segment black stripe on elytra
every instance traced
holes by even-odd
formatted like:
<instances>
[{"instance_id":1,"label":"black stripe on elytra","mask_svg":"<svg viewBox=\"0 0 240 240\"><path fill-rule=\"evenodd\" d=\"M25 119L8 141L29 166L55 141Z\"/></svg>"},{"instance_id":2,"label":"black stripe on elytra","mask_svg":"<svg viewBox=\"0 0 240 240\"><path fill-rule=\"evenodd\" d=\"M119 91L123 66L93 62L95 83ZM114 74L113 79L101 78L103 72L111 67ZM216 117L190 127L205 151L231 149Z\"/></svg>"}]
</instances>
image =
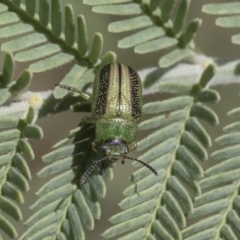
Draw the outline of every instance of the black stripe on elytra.
<instances>
[{"instance_id":1,"label":"black stripe on elytra","mask_svg":"<svg viewBox=\"0 0 240 240\"><path fill-rule=\"evenodd\" d=\"M118 75L119 79L119 84L118 82L119 86L118 101L118 105L119 103L118 108L118 112L122 111L121 110L120 108L121 102L121 94L122 88L121 90L122 79L121 64L118 64L118 68L119 76Z\"/></svg>"},{"instance_id":2,"label":"black stripe on elytra","mask_svg":"<svg viewBox=\"0 0 240 240\"><path fill-rule=\"evenodd\" d=\"M139 84L139 78L137 73L132 68L128 66L128 67L130 82L131 95L132 117L136 120L138 120L140 117L141 119L142 111L140 100Z\"/></svg>"},{"instance_id":3,"label":"black stripe on elytra","mask_svg":"<svg viewBox=\"0 0 240 240\"><path fill-rule=\"evenodd\" d=\"M97 98L96 102L95 113L99 116L104 116L106 112L107 104L108 92L109 88L110 74L111 68L111 64L107 64L109 65L106 65L102 68L100 73L99 74L99 86Z\"/></svg>"}]
</instances>

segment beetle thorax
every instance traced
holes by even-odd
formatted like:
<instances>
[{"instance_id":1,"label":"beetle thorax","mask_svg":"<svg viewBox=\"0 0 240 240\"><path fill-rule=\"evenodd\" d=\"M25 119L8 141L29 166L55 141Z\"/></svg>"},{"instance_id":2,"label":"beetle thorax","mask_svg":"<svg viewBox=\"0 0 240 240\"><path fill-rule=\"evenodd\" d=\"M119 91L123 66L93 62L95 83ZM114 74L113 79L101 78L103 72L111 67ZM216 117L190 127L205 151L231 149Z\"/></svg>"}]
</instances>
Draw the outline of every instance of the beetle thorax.
<instances>
[{"instance_id":1,"label":"beetle thorax","mask_svg":"<svg viewBox=\"0 0 240 240\"><path fill-rule=\"evenodd\" d=\"M101 150L103 154L107 156L111 159L112 158L119 158L128 153L129 151L129 149L127 143L125 141L118 139L107 139L101 146Z\"/></svg>"}]
</instances>

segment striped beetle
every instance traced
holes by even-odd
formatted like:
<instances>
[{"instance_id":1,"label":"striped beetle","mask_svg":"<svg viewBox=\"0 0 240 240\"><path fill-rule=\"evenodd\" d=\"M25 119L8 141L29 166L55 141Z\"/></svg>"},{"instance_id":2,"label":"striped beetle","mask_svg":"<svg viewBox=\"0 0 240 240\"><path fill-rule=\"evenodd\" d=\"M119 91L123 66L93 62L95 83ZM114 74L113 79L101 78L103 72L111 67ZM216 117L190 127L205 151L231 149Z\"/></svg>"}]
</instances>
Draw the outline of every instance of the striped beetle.
<instances>
[{"instance_id":1,"label":"striped beetle","mask_svg":"<svg viewBox=\"0 0 240 240\"><path fill-rule=\"evenodd\" d=\"M103 155L104 157L94 162L86 171L81 178L81 183L84 183L86 179L95 167L102 161L101 172L103 171L106 161L116 161L120 159L123 164L125 159L136 161L147 167L149 169L157 176L158 175L156 170L146 163L140 160L126 156L127 153L131 150L135 150L137 146L135 141L137 133L137 124L140 123L142 115L142 90L141 81L136 71L124 64L116 63L106 65L99 69L95 76L93 87L93 91L91 96L76 89L62 84L57 84L55 85L73 92L76 92L91 103L91 117L86 117L82 120L95 125L95 141L92 143L93 149Z\"/></svg>"}]
</instances>

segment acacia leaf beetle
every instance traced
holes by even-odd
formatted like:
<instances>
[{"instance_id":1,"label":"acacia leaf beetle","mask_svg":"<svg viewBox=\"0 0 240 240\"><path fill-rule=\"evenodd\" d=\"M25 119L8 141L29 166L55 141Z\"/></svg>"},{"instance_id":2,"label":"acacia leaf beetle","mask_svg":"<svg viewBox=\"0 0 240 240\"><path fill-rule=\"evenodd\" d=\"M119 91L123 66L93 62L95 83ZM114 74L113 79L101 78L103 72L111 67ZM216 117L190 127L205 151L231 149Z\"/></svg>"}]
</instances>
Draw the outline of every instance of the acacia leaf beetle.
<instances>
[{"instance_id":1,"label":"acacia leaf beetle","mask_svg":"<svg viewBox=\"0 0 240 240\"><path fill-rule=\"evenodd\" d=\"M120 160L123 164L125 159L136 161L147 167L149 169L157 176L158 174L156 170L146 163L140 160L126 156L127 153L131 150L136 150L137 144L135 141L137 134L137 125L141 122L142 112L142 88L141 81L136 71L127 65L120 63L112 63L104 66L97 71L93 84L93 90L91 96L74 88L66 85L58 84L56 86L75 92L91 103L91 117L85 117L82 121L96 125L95 126L95 135L96 137L93 143L93 149L103 155L104 157L93 162L93 163L84 173L81 178L81 184L85 182L86 179L97 165L102 161L101 172L102 174L106 161L115 161Z\"/></svg>"}]
</instances>

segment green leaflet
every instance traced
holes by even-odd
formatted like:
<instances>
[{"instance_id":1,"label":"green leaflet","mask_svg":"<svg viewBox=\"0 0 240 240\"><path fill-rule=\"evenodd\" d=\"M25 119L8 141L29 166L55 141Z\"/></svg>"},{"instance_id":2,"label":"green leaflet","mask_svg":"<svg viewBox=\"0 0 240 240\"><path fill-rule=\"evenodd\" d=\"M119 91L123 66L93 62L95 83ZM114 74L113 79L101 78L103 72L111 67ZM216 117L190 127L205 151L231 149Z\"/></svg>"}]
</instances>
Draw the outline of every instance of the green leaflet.
<instances>
[{"instance_id":1,"label":"green leaflet","mask_svg":"<svg viewBox=\"0 0 240 240\"><path fill-rule=\"evenodd\" d=\"M108 28L109 31L112 32L121 32L133 30L139 29L145 27L151 26L153 24L150 18L151 17L145 16L139 16L141 17L137 17L129 19L116 22L110 24Z\"/></svg>"},{"instance_id":2,"label":"green leaflet","mask_svg":"<svg viewBox=\"0 0 240 240\"><path fill-rule=\"evenodd\" d=\"M16 231L11 223L5 218L0 215L0 229L4 231L8 236L12 238L16 238L18 236Z\"/></svg>"},{"instance_id":3,"label":"green leaflet","mask_svg":"<svg viewBox=\"0 0 240 240\"><path fill-rule=\"evenodd\" d=\"M65 21L64 30L66 42L71 46L74 44L75 40L75 32L74 15L73 9L71 5L69 3L65 8Z\"/></svg>"},{"instance_id":4,"label":"green leaflet","mask_svg":"<svg viewBox=\"0 0 240 240\"><path fill-rule=\"evenodd\" d=\"M177 44L177 40L176 39L172 39L167 37L165 37L155 40L149 41L146 43L144 43L135 47L135 52L138 53L142 54L156 51L160 50L173 46Z\"/></svg>"},{"instance_id":5,"label":"green leaflet","mask_svg":"<svg viewBox=\"0 0 240 240\"><path fill-rule=\"evenodd\" d=\"M41 58L46 57L55 53L60 52L60 47L54 44L48 43L47 44L28 50L20 52L15 55L15 59L18 61L23 62L27 61L36 60Z\"/></svg>"},{"instance_id":6,"label":"green leaflet","mask_svg":"<svg viewBox=\"0 0 240 240\"><path fill-rule=\"evenodd\" d=\"M143 239L146 234L146 230L141 228L137 230L124 236L120 238L117 239L120 240L129 240L134 239L138 240Z\"/></svg>"},{"instance_id":7,"label":"green leaflet","mask_svg":"<svg viewBox=\"0 0 240 240\"><path fill-rule=\"evenodd\" d=\"M74 237L80 240L86 239L85 238L83 228L79 217L77 211L77 210L74 204L71 204L68 209L69 220L73 233Z\"/></svg>"},{"instance_id":8,"label":"green leaflet","mask_svg":"<svg viewBox=\"0 0 240 240\"><path fill-rule=\"evenodd\" d=\"M16 186L23 192L27 192L29 190L29 186L27 181L23 175L16 169L12 167L9 171L8 174L8 178L9 182L13 183Z\"/></svg>"},{"instance_id":9,"label":"green leaflet","mask_svg":"<svg viewBox=\"0 0 240 240\"><path fill-rule=\"evenodd\" d=\"M92 64L95 65L97 62L99 58L102 51L103 43L103 39L101 34L99 33L95 33L95 35L94 35L92 44L89 54L89 58Z\"/></svg>"},{"instance_id":10,"label":"green leaflet","mask_svg":"<svg viewBox=\"0 0 240 240\"><path fill-rule=\"evenodd\" d=\"M211 109L198 102L197 95L202 94L201 102L205 101L211 103L215 102L204 93L208 91L204 88L199 87L199 82L187 87L189 96L175 96L167 100L148 103L143 106L143 111L153 117L141 123L138 127L142 130L148 130L161 127L152 133L148 133L147 137L140 141L137 150L145 152L138 158L149 164L158 171L158 177L154 176L149 170L135 161L132 166L141 167L131 175L132 184L124 191L125 199L121 201L119 205L123 211L114 216L109 220L116 225L104 232L103 236L107 237L120 235L123 232L116 230L132 219L145 214L152 213L152 221L144 227L140 226L136 230L151 229L144 237L144 239L182 239L182 228L186 227L186 217L195 215L194 203L193 198L200 199L201 195L201 187L204 189L208 187L208 183L215 185L215 180L209 178L206 182L202 180L198 182L199 178L203 178L203 169L197 160L206 160L208 157L207 152L203 146L207 147L211 146L211 139L209 135L197 118L201 118L206 117L194 112L193 108L199 107L206 108L207 113L211 112L217 122L217 117ZM227 183L236 176L239 171L235 170L236 174L228 174L226 178L223 178L223 182ZM170 91L176 93L177 83L168 86L166 92ZM210 81L213 76L209 77L207 73L210 67L198 78L206 80L206 74ZM127 236L134 234L133 230L127 229L123 231L130 232ZM211 204L207 209L210 211ZM217 97L217 93L212 93ZM229 176L233 176L229 181ZM216 97L216 101L220 99Z\"/></svg>"},{"instance_id":11,"label":"green leaflet","mask_svg":"<svg viewBox=\"0 0 240 240\"><path fill-rule=\"evenodd\" d=\"M165 226L167 231L172 235L173 239L180 240L181 238L181 233L176 224L176 223L172 217L166 209L165 207L160 207L157 212L159 220Z\"/></svg>"},{"instance_id":12,"label":"green leaflet","mask_svg":"<svg viewBox=\"0 0 240 240\"><path fill-rule=\"evenodd\" d=\"M67 204L67 200L69 199L62 200L64 199L57 199L57 200L51 203L49 203L34 213L24 224L29 227L30 226L34 225L36 223L41 219L49 215L49 212L53 212L57 210L62 210Z\"/></svg>"},{"instance_id":13,"label":"green leaflet","mask_svg":"<svg viewBox=\"0 0 240 240\"><path fill-rule=\"evenodd\" d=\"M4 183L4 184L2 188L3 191L3 195L15 201L20 204L22 204L24 201L23 197L21 193L15 186L8 182Z\"/></svg>"},{"instance_id":14,"label":"green leaflet","mask_svg":"<svg viewBox=\"0 0 240 240\"><path fill-rule=\"evenodd\" d=\"M64 53L59 53L55 55L44 59L30 65L30 70L33 72L40 72L52 69L63 65L64 64L68 63L74 59L74 57L68 54Z\"/></svg>"},{"instance_id":15,"label":"green leaflet","mask_svg":"<svg viewBox=\"0 0 240 240\"><path fill-rule=\"evenodd\" d=\"M73 198L74 202L77 210L77 212L80 218L81 218L84 225L87 229L92 230L93 230L94 226L94 220L89 207L87 204L86 200L85 200L84 196L80 190L78 190L74 193Z\"/></svg>"},{"instance_id":16,"label":"green leaflet","mask_svg":"<svg viewBox=\"0 0 240 240\"><path fill-rule=\"evenodd\" d=\"M36 8L35 10L36 6L36 1L34 0L25 0L26 10L27 14L31 17L33 18L35 14Z\"/></svg>"},{"instance_id":17,"label":"green leaflet","mask_svg":"<svg viewBox=\"0 0 240 240\"><path fill-rule=\"evenodd\" d=\"M53 33L57 36L60 36L62 31L62 18L61 5L61 1L59 0L52 0L51 3L51 25Z\"/></svg>"},{"instance_id":18,"label":"green leaflet","mask_svg":"<svg viewBox=\"0 0 240 240\"><path fill-rule=\"evenodd\" d=\"M209 14L220 14L218 15L225 14L239 14L240 12L240 8L239 10L240 4L240 3L236 2L231 2L229 3L207 4L203 6L202 11Z\"/></svg>"},{"instance_id":19,"label":"green leaflet","mask_svg":"<svg viewBox=\"0 0 240 240\"><path fill-rule=\"evenodd\" d=\"M200 232L202 232L209 227L213 227L215 225L219 224L220 220L221 220L221 216L219 215L215 215L217 216L210 217L206 220L199 221L198 223L193 225L185 230L182 231L183 237L188 238L186 237L190 236L194 237L194 234Z\"/></svg>"},{"instance_id":20,"label":"green leaflet","mask_svg":"<svg viewBox=\"0 0 240 240\"><path fill-rule=\"evenodd\" d=\"M41 24L43 27L47 27L49 20L49 8L50 8L49 4L49 0L40 0L39 3L39 20Z\"/></svg>"},{"instance_id":21,"label":"green leaflet","mask_svg":"<svg viewBox=\"0 0 240 240\"><path fill-rule=\"evenodd\" d=\"M84 56L87 52L87 41L88 43L87 31L85 19L83 15L79 15L77 18L78 35L77 39L78 49L81 55Z\"/></svg>"},{"instance_id":22,"label":"green leaflet","mask_svg":"<svg viewBox=\"0 0 240 240\"><path fill-rule=\"evenodd\" d=\"M36 224L30 227L26 233L22 235L20 239L26 239L31 237L29 236L36 234L34 233L38 232L43 229L52 224L56 223L61 214L61 211L56 211L58 212L54 212L47 217L43 219L44 220L38 222L38 224Z\"/></svg>"},{"instance_id":23,"label":"green leaflet","mask_svg":"<svg viewBox=\"0 0 240 240\"><path fill-rule=\"evenodd\" d=\"M29 84L32 78L32 76L33 76L31 71L27 70L23 71L16 81L10 88L10 92L19 92L23 90L28 87Z\"/></svg>"},{"instance_id":24,"label":"green leaflet","mask_svg":"<svg viewBox=\"0 0 240 240\"><path fill-rule=\"evenodd\" d=\"M135 218L131 219L125 222L119 224L111 228L102 234L105 238L109 238L126 232L131 231L141 226L143 226L151 220L151 215L149 214L145 214Z\"/></svg>"},{"instance_id":25,"label":"green leaflet","mask_svg":"<svg viewBox=\"0 0 240 240\"><path fill-rule=\"evenodd\" d=\"M27 125L26 127L24 127L23 131L23 135L27 138L36 139L34 140L39 140L43 138L43 133L41 128L36 125L32 125L31 124Z\"/></svg>"},{"instance_id":26,"label":"green leaflet","mask_svg":"<svg viewBox=\"0 0 240 240\"><path fill-rule=\"evenodd\" d=\"M180 34L183 29L190 3L190 0L182 0L179 5L175 3L178 1L172 0L164 1L161 5L159 0L143 1L137 1L133 3L128 0L113 0L115 1L103 0L98 1L92 0L85 0L84 3L93 6L92 10L98 13L105 14L129 16L128 19L121 20L116 22L110 23L108 27L108 31L117 33L121 32L137 30L135 33L122 39L117 45L121 48L127 48L134 47L134 52L143 54L164 49L174 45L178 48L171 51L159 60L159 65L162 67L168 67L181 60L192 55L193 54L188 45L193 38L195 33L201 25L201 20L199 19L192 21L184 35ZM153 38L162 37L163 35L163 38L156 40ZM176 12L174 13L172 18L172 12ZM144 31L140 29L145 28ZM139 15L136 18L135 15Z\"/></svg>"},{"instance_id":27,"label":"green leaflet","mask_svg":"<svg viewBox=\"0 0 240 240\"><path fill-rule=\"evenodd\" d=\"M34 238L37 236L43 236L48 237L53 236L60 237L65 236L69 238L84 239L84 231L83 226L91 230L94 228L94 219L99 219L100 215L100 206L98 201L98 197L104 197L106 193L106 188L102 176L99 176L98 172L93 171L87 182L79 186L79 179L85 169L87 169L91 163L90 159L99 158L98 155L91 157L90 144L89 139L93 133L92 125L88 125L80 127L70 132L69 141L67 139L55 145L52 153L47 154L44 158L45 163L51 163L40 171L38 175L41 177L45 177L57 172L62 171L62 173L54 177L40 188L37 194L39 198L37 202L31 207L36 213L27 221L27 225L31 227L26 232L24 236L28 236ZM60 212L60 215L55 215L54 219L55 223L51 220L52 212L56 213ZM51 225L53 227L48 232L42 227ZM56 230L60 226L60 232ZM112 170L107 174L111 174Z\"/></svg>"},{"instance_id":28,"label":"green leaflet","mask_svg":"<svg viewBox=\"0 0 240 240\"><path fill-rule=\"evenodd\" d=\"M180 4L175 18L173 24L173 31L176 33L174 34L178 34L181 30L183 26L190 4L190 0L182 0Z\"/></svg>"},{"instance_id":29,"label":"green leaflet","mask_svg":"<svg viewBox=\"0 0 240 240\"><path fill-rule=\"evenodd\" d=\"M239 27L240 25L240 17L239 15L235 15L231 16L230 14L238 14L240 13L239 8L239 3L237 2L231 2L227 3L223 3L207 4L203 6L202 11L209 14L220 15L225 15L224 17L220 17L216 19L216 25L220 26L221 27L231 28L232 27ZM232 36L232 42L236 44L240 44L239 38L239 34L237 35Z\"/></svg>"},{"instance_id":30,"label":"green leaflet","mask_svg":"<svg viewBox=\"0 0 240 240\"><path fill-rule=\"evenodd\" d=\"M194 213L190 214L189 218L194 219L202 216L202 220L196 222L182 231L184 237L188 239L201 239L198 232L200 231L202 235L206 237L219 238L219 236L229 239L237 239L240 232L238 225L240 223L239 216L236 215L236 211L239 209L238 204L233 204L239 200L238 194L239 176L240 172L239 165L239 142L238 138L239 132L239 122L235 122L225 127L224 130L227 133L215 140L217 144L225 147L212 153L210 157L215 160L219 160L223 159L225 161L218 162L214 165L205 171L205 177L199 181L201 188L205 191L203 194L196 198L194 205L195 209ZM231 110L229 115L232 117L236 117L238 115L236 110Z\"/></svg>"},{"instance_id":31,"label":"green leaflet","mask_svg":"<svg viewBox=\"0 0 240 240\"><path fill-rule=\"evenodd\" d=\"M142 13L142 11L139 5L140 4L134 3L130 4L114 5L105 5L93 7L92 11L98 13L106 14L119 15L136 15Z\"/></svg>"},{"instance_id":32,"label":"green leaflet","mask_svg":"<svg viewBox=\"0 0 240 240\"><path fill-rule=\"evenodd\" d=\"M64 27L64 31L65 35L62 34L62 9L60 0L40 0L39 3L38 9L36 9L36 1L25 1L26 8L20 8L16 15L14 12L17 8L11 8L11 12L3 13L0 21L0 25L4 25L0 30L0 37L7 38L25 33L25 35L4 43L2 47L3 50L14 51L19 51L15 56L15 60L23 62L28 61L33 61L30 66L29 69L35 72L42 72L59 67L74 60L77 60L77 64L87 70L92 69L93 64L97 68L101 63L100 55L103 47L103 40L101 34L95 34L89 54L87 54L88 48L88 40L85 19L81 15L77 17L76 32L76 39L74 30L75 26L74 20L75 20L74 14L71 4L65 6L64 17L65 22ZM103 58L103 62L110 63L115 60L115 54L110 53ZM4 102L10 97L8 92L6 89L1 95L0 103ZM28 19L27 22L19 23L19 19ZM19 1L14 3L16 7L20 7ZM15 23L9 27L3 24ZM39 17L32 19L35 15L36 12ZM93 78L88 78L88 84ZM2 11L6 10L3 4ZM33 29L37 32L32 33ZM42 43L44 45L37 46ZM77 49L75 42L77 42Z\"/></svg>"},{"instance_id":33,"label":"green leaflet","mask_svg":"<svg viewBox=\"0 0 240 240\"><path fill-rule=\"evenodd\" d=\"M139 142L138 147L138 151L141 151L148 147L153 145L158 142L161 142L169 138L169 137L173 137L178 134L179 131L181 130L182 124L176 123L173 124L168 126L164 128L160 129L149 135L145 138Z\"/></svg>"},{"instance_id":34,"label":"green leaflet","mask_svg":"<svg viewBox=\"0 0 240 240\"><path fill-rule=\"evenodd\" d=\"M153 232L155 236L156 234L156 237L160 239L173 240L173 238L171 236L159 222L160 221L155 220L153 223Z\"/></svg>"},{"instance_id":35,"label":"green leaflet","mask_svg":"<svg viewBox=\"0 0 240 240\"><path fill-rule=\"evenodd\" d=\"M132 0L84 0L83 3L89 5L94 5L92 6L96 5L100 5L109 4L122 3L129 2Z\"/></svg>"},{"instance_id":36,"label":"green leaflet","mask_svg":"<svg viewBox=\"0 0 240 240\"><path fill-rule=\"evenodd\" d=\"M239 27L240 23L240 16L233 16L229 17L221 17L216 20L216 25L223 27Z\"/></svg>"},{"instance_id":37,"label":"green leaflet","mask_svg":"<svg viewBox=\"0 0 240 240\"><path fill-rule=\"evenodd\" d=\"M0 4L0 12L4 12L8 9L7 6L1 3Z\"/></svg>"},{"instance_id":38,"label":"green leaflet","mask_svg":"<svg viewBox=\"0 0 240 240\"><path fill-rule=\"evenodd\" d=\"M167 22L170 19L172 11L173 11L176 3L176 0L171 0L164 2L164 4L161 10L162 10L162 14L161 15L163 22Z\"/></svg>"},{"instance_id":39,"label":"green leaflet","mask_svg":"<svg viewBox=\"0 0 240 240\"><path fill-rule=\"evenodd\" d=\"M2 50L7 51L17 51L25 49L29 47L32 47L41 43L47 42L47 38L42 34L37 33L33 33L16 39L15 39L6 43L2 44Z\"/></svg>"},{"instance_id":40,"label":"green leaflet","mask_svg":"<svg viewBox=\"0 0 240 240\"><path fill-rule=\"evenodd\" d=\"M0 123L1 128L0 137L0 167L1 165L0 173L0 179L1 189L0 204L1 212L3 212L17 221L22 221L22 214L18 204L22 204L24 200L22 192L27 192L29 189L29 184L28 182L31 178L31 174L28 166L25 160L21 154L23 152L29 154L28 150L32 148L23 135L23 129L29 126L26 119L12 118L6 118L1 118ZM0 214L0 220L1 224L0 229L6 232L6 234L13 238L16 238L17 233L14 227ZM33 110L30 109L27 115ZM41 129L38 127L39 131Z\"/></svg>"},{"instance_id":41,"label":"green leaflet","mask_svg":"<svg viewBox=\"0 0 240 240\"><path fill-rule=\"evenodd\" d=\"M118 42L118 47L121 48L129 48L143 43L158 37L162 37L164 35L164 31L161 29L155 26L148 28L140 31L123 39ZM136 48L135 46L135 50L136 52Z\"/></svg>"},{"instance_id":42,"label":"green leaflet","mask_svg":"<svg viewBox=\"0 0 240 240\"><path fill-rule=\"evenodd\" d=\"M202 20L200 19L194 19L196 20L192 20L189 24L184 35L184 41L185 45L189 44L193 39L197 30L199 29L202 23Z\"/></svg>"},{"instance_id":43,"label":"green leaflet","mask_svg":"<svg viewBox=\"0 0 240 240\"><path fill-rule=\"evenodd\" d=\"M240 44L240 34L239 34L232 36L232 38L231 39L234 44Z\"/></svg>"},{"instance_id":44,"label":"green leaflet","mask_svg":"<svg viewBox=\"0 0 240 240\"><path fill-rule=\"evenodd\" d=\"M31 25L23 23L19 23L9 26L1 28L0 29L0 38L7 38L19 35L25 33L27 33L33 31L33 27Z\"/></svg>"},{"instance_id":45,"label":"green leaflet","mask_svg":"<svg viewBox=\"0 0 240 240\"><path fill-rule=\"evenodd\" d=\"M16 204L8 199L4 197L0 196L0 207L1 211L5 212L7 214L17 221L23 220L22 219L22 214L20 210Z\"/></svg>"},{"instance_id":46,"label":"green leaflet","mask_svg":"<svg viewBox=\"0 0 240 240\"><path fill-rule=\"evenodd\" d=\"M168 67L181 60L192 55L193 53L190 49L186 48L184 49L178 49L174 50L166 55L160 59L159 64L162 67Z\"/></svg>"},{"instance_id":47,"label":"green leaflet","mask_svg":"<svg viewBox=\"0 0 240 240\"><path fill-rule=\"evenodd\" d=\"M1 16L0 21L0 26L3 25L10 24L16 22L20 21L19 20L18 16L17 15L17 14L10 12L5 12L7 13L2 13L0 16Z\"/></svg>"},{"instance_id":48,"label":"green leaflet","mask_svg":"<svg viewBox=\"0 0 240 240\"><path fill-rule=\"evenodd\" d=\"M171 112L175 110L179 110L179 109L184 107L188 105L192 102L192 98L187 96L182 96L184 97L178 97L162 101L150 103L143 106L143 112L148 113L146 114L157 113L166 113Z\"/></svg>"},{"instance_id":49,"label":"green leaflet","mask_svg":"<svg viewBox=\"0 0 240 240\"><path fill-rule=\"evenodd\" d=\"M27 140L23 139L19 139L21 140L18 143L18 145L20 152L24 153L30 160L33 160L35 156L34 157L34 153L30 145Z\"/></svg>"},{"instance_id":50,"label":"green leaflet","mask_svg":"<svg viewBox=\"0 0 240 240\"><path fill-rule=\"evenodd\" d=\"M15 64L13 58L12 54L11 53L7 53L5 56L3 69L2 80L4 85L7 86L11 81L13 76Z\"/></svg>"}]
</instances>

